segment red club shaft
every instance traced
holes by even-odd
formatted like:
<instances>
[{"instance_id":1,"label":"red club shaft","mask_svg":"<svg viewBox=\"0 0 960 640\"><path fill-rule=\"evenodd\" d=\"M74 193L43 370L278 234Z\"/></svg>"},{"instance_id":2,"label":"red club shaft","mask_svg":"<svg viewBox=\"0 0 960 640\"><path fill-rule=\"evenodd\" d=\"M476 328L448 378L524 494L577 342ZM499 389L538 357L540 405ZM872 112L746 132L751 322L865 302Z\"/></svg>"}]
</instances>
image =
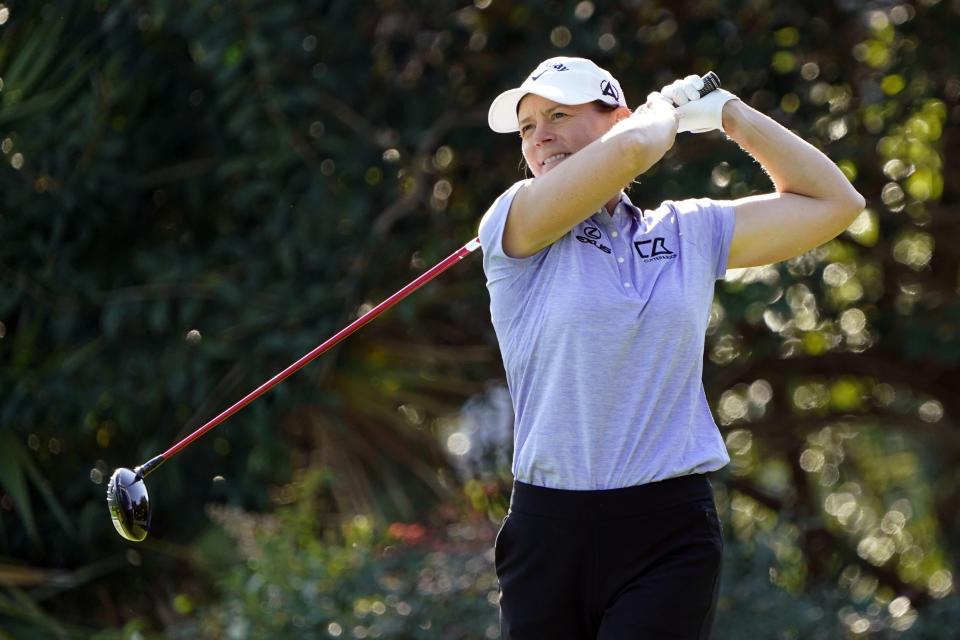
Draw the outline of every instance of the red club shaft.
<instances>
[{"instance_id":1,"label":"red club shaft","mask_svg":"<svg viewBox=\"0 0 960 640\"><path fill-rule=\"evenodd\" d=\"M267 381L252 391L240 400L170 448L159 457L164 461L219 424L296 371L340 342L354 332L428 282L479 247L479 239L475 238L361 316Z\"/></svg>"}]
</instances>

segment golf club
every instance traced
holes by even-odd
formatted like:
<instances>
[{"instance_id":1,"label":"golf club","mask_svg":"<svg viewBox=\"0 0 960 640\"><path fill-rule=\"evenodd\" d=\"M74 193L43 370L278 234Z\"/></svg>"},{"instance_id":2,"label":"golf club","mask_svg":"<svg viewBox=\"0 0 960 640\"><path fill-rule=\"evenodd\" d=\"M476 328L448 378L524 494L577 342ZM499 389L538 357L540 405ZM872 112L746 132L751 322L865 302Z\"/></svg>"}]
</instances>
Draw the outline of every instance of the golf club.
<instances>
[{"instance_id":1,"label":"golf club","mask_svg":"<svg viewBox=\"0 0 960 640\"><path fill-rule=\"evenodd\" d=\"M721 84L720 80L717 74L713 71L709 71L701 77L705 85L699 91L700 96L702 97L716 89L720 88Z\"/></svg>"},{"instance_id":2,"label":"golf club","mask_svg":"<svg viewBox=\"0 0 960 640\"><path fill-rule=\"evenodd\" d=\"M143 541L149 532L151 521L151 511L145 477L158 468L162 463L296 371L332 347L481 246L478 238L474 238L463 246L358 318L205 424L161 454L134 468L118 468L112 474L107 485L107 503L112 521L119 535L131 541Z\"/></svg>"},{"instance_id":3,"label":"golf club","mask_svg":"<svg viewBox=\"0 0 960 640\"><path fill-rule=\"evenodd\" d=\"M166 451L131 470L127 468L117 468L111 476L107 486L107 502L113 524L121 536L132 541L142 541L150 530L151 512L145 477L158 468L163 462L289 376L395 304L480 247L479 238L474 238L459 249L306 354ZM701 77L705 83L699 94L703 96L720 87L719 77L711 71Z\"/></svg>"}]
</instances>

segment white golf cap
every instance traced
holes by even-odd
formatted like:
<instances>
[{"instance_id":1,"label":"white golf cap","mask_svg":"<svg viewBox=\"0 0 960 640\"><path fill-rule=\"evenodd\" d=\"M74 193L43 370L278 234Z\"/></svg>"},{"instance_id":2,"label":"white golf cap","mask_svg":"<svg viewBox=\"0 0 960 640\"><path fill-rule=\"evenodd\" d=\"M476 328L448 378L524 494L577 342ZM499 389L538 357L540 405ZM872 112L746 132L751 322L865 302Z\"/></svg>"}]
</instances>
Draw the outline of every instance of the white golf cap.
<instances>
[{"instance_id":1,"label":"white golf cap","mask_svg":"<svg viewBox=\"0 0 960 640\"><path fill-rule=\"evenodd\" d=\"M611 74L588 59L572 57L555 57L544 61L530 74L520 87L503 92L492 103L488 113L488 124L493 131L501 133L515 132L519 130L517 109L520 101L525 95L532 93L561 104L571 105L584 104L600 100L612 106L627 106L620 84Z\"/></svg>"}]
</instances>

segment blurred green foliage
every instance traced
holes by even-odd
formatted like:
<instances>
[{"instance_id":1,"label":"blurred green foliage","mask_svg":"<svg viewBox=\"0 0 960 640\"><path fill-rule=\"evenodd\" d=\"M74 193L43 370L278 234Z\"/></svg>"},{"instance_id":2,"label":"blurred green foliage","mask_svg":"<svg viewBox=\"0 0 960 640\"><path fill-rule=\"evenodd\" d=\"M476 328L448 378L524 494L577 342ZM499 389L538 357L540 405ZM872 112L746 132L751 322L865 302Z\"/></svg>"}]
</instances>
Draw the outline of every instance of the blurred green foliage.
<instances>
[{"instance_id":1,"label":"blurred green foliage","mask_svg":"<svg viewBox=\"0 0 960 640\"><path fill-rule=\"evenodd\" d=\"M314 637L479 639L499 637L496 604L498 595L491 551L495 525L476 513L447 513L457 518L428 527L395 523L383 528L360 514L344 522L335 532L318 525L312 500L318 482L330 481L315 473L300 480L296 502L264 516L216 507L208 513L223 529L214 529L192 544L197 563L209 572L221 597L216 601L183 591L171 596L170 604L179 619L160 634L151 633L146 619L133 619L123 628L96 634L94 640L147 640L165 638L286 638ZM737 536L727 547L723 572L737 578L723 580L713 640L735 640L745 637L808 638L812 640L852 637L892 640L939 640L960 612L957 599L939 601L925 608L921 617L906 598L887 597L882 608L874 599L878 579L858 570L844 570L835 589L797 590L778 581L799 562L783 557L792 535L782 527L766 528L749 536ZM717 500L726 520L737 517L728 510L738 508L721 489Z\"/></svg>"},{"instance_id":2,"label":"blurred green foliage","mask_svg":"<svg viewBox=\"0 0 960 640\"><path fill-rule=\"evenodd\" d=\"M355 515L333 530L319 525L314 515L316 486L330 480L312 472L298 484L296 503L264 516L216 506L208 513L222 527L192 545L199 564L212 573L221 596L217 602L184 591L173 596L170 605L183 622L167 627L161 638L242 638L359 637L463 639L499 636L496 608L497 586L490 553L477 552L481 543L491 547L495 528L486 518L452 522L440 533L418 524L393 523L385 530L363 515ZM139 632L141 638L152 638L145 620L132 620L125 629L97 634L97 640L128 638ZM221 565L227 549L234 560Z\"/></svg>"},{"instance_id":3,"label":"blurred green foliage","mask_svg":"<svg viewBox=\"0 0 960 640\"><path fill-rule=\"evenodd\" d=\"M952 44L960 17L957 2L925 0L886 3L659 0L404 2L400 0L3 2L0 6L0 632L15 637L132 637L179 633L228 633L228 619L246 620L235 637L296 630L295 617L314 629L381 625L384 635L427 637L423 624L481 638L495 619L485 537L466 545L448 527L501 518L510 486L502 440L479 440L503 421L495 389L503 374L489 322L478 258L467 260L191 446L150 480L155 526L146 543L129 547L113 533L104 504L105 481L116 466L134 466L168 447L474 235L479 217L494 197L522 174L516 139L489 133L484 123L489 100L550 54L590 56L618 76L633 104L675 77L715 69L727 88L824 149L869 200L865 211L841 238L787 263L733 273L719 284L706 346L705 387L734 461L714 479L730 547L716 637L933 638L957 614L956 585L960 547L960 297L959 169L946 161L960 146L960 54ZM630 191L639 205L688 196L736 197L771 188L765 175L721 135L687 136ZM390 522L437 531L428 543L390 545ZM447 591L420 590L425 569L452 579ZM450 454L472 438L477 459ZM460 411L485 397L490 410ZM279 618L262 603L281 602Z\"/></svg>"}]
</instances>

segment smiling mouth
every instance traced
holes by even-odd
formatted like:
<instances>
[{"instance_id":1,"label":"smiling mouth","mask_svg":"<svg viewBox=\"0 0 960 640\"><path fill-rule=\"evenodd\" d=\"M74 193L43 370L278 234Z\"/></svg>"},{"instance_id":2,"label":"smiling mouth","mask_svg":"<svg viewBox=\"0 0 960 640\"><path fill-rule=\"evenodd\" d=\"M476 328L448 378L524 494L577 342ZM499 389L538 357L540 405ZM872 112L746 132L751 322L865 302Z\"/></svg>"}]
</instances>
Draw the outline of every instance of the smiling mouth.
<instances>
[{"instance_id":1,"label":"smiling mouth","mask_svg":"<svg viewBox=\"0 0 960 640\"><path fill-rule=\"evenodd\" d=\"M572 154L564 153L558 153L560 154L555 154L545 159L542 163L542 167L546 168L566 158Z\"/></svg>"}]
</instances>

